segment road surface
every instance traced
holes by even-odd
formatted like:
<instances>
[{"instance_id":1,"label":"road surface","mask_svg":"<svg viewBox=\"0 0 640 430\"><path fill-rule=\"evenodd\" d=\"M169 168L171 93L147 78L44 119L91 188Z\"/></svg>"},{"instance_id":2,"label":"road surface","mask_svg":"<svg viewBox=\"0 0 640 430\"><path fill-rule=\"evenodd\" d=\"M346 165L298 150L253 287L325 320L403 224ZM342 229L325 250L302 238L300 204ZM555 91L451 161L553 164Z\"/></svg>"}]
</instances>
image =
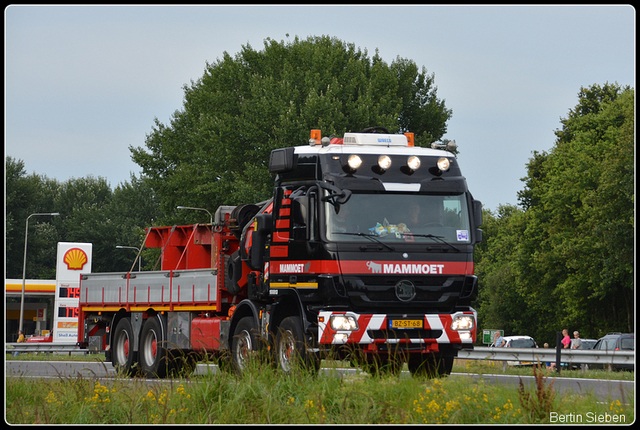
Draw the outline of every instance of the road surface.
<instances>
[{"instance_id":1,"label":"road surface","mask_svg":"<svg viewBox=\"0 0 640 430\"><path fill-rule=\"evenodd\" d=\"M81 376L87 378L116 378L116 373L111 363L95 362L49 361L32 361L10 360L6 362L6 377L55 378L65 378ZM555 377L554 388L560 395L568 392L575 393L592 393L602 401L618 400L627 403L634 394L635 381L627 381L611 380ZM523 376L488 374L481 375L468 373L453 373L451 377L462 378L484 379L490 383L517 387L521 378L527 388L534 387L535 383L533 376ZM218 372L217 366L208 364L199 364L195 372L199 375ZM323 369L326 374L336 373L340 375L354 373L358 370L351 368ZM405 371L401 377L409 377L409 373Z\"/></svg>"}]
</instances>

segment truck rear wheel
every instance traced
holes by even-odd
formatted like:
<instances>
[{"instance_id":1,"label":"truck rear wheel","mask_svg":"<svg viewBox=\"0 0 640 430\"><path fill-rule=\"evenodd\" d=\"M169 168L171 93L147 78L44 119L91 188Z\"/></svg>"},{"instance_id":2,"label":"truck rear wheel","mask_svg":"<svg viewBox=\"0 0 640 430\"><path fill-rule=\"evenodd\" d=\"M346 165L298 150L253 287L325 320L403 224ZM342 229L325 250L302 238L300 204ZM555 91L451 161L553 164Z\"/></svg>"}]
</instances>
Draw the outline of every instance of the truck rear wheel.
<instances>
[{"instance_id":1,"label":"truck rear wheel","mask_svg":"<svg viewBox=\"0 0 640 430\"><path fill-rule=\"evenodd\" d=\"M111 345L111 350L112 363L117 372L129 376L135 363L135 355L133 349L133 330L129 318L125 317L119 321L113 334Z\"/></svg>"},{"instance_id":2,"label":"truck rear wheel","mask_svg":"<svg viewBox=\"0 0 640 430\"><path fill-rule=\"evenodd\" d=\"M278 334L276 340L276 355L278 367L283 371L288 373L296 366L300 366L313 372L318 372L320 362L315 354L307 352L304 339L304 334L300 318L298 317L287 317L282 322L278 330Z\"/></svg>"},{"instance_id":3,"label":"truck rear wheel","mask_svg":"<svg viewBox=\"0 0 640 430\"><path fill-rule=\"evenodd\" d=\"M257 358L257 353L260 349L259 338L259 334L253 317L247 315L239 321L234 331L231 346L231 356L232 366L237 373L242 373L247 367L250 361Z\"/></svg>"},{"instance_id":4,"label":"truck rear wheel","mask_svg":"<svg viewBox=\"0 0 640 430\"><path fill-rule=\"evenodd\" d=\"M165 337L167 333L164 333L163 327L158 317L151 317L145 321L141 332L140 343L140 363L142 370L147 377L152 378L152 377L163 378L167 375L168 362Z\"/></svg>"}]
</instances>

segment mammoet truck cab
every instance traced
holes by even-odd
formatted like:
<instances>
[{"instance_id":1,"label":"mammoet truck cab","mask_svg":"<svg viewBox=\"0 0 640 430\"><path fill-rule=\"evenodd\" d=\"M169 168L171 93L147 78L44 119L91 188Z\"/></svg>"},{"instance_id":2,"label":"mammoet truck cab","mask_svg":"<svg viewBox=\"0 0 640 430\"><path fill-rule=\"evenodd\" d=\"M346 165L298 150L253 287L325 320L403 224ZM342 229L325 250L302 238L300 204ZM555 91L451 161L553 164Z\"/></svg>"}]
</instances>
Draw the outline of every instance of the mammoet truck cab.
<instances>
[{"instance_id":1,"label":"mammoet truck cab","mask_svg":"<svg viewBox=\"0 0 640 430\"><path fill-rule=\"evenodd\" d=\"M313 133L310 146L277 150L272 153L270 170L277 173L273 215L275 228L270 244L268 270L270 296L276 297L294 290L305 311L306 331L317 336L314 340L320 351L331 350L358 356L371 366L398 365L398 354L407 361L412 372L438 362L442 373L449 373L457 349L471 347L476 335L476 313L469 305L476 296L477 280L473 273L473 246L481 240L481 205L471 197L453 154L442 150L413 147L413 136L372 133L346 133L342 139L321 139L318 131Z\"/></svg>"},{"instance_id":2,"label":"mammoet truck cab","mask_svg":"<svg viewBox=\"0 0 640 430\"><path fill-rule=\"evenodd\" d=\"M478 288L473 265L474 245L481 241L481 203L472 199L453 153L440 149L414 147L412 134L401 135L375 129L359 133L347 133L341 138L322 138L319 130L313 130L309 145L273 150L268 167L276 175L273 199L255 205L225 206L218 209L211 230L202 225L152 229L157 233L148 234L147 245L163 248L163 266L160 272L113 274L101 282L98 274L83 275L81 285L81 324L79 340L99 335L115 366L129 371L137 362L147 375L165 376L166 370L180 365L172 357L184 357L196 352L227 353L234 367L241 372L253 351L266 350L286 372L296 360L317 369L320 357L348 358L372 372L386 369L397 371L405 360L412 373L424 371L433 375L450 373L454 357L460 348L471 348L476 338L476 312L470 306Z\"/></svg>"}]
</instances>

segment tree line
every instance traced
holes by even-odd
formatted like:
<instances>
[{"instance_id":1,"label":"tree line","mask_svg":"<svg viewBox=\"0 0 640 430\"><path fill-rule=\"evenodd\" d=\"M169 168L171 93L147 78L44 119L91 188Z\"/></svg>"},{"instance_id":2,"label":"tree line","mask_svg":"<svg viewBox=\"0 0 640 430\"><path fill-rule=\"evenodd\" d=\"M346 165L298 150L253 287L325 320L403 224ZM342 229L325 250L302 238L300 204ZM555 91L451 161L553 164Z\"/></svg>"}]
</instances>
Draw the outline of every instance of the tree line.
<instances>
[{"instance_id":1,"label":"tree line","mask_svg":"<svg viewBox=\"0 0 640 430\"><path fill-rule=\"evenodd\" d=\"M480 283L479 300L477 306L481 323L484 327L502 329L509 334L530 334L540 342L555 343L555 333L563 329L578 330L583 338L597 338L610 331L633 332L635 326L634 253L635 220L634 203L634 90L607 83L579 89L578 103L561 122L561 128L555 131L556 140L549 152L535 153L529 161L523 190L518 193L519 207L508 205L500 206L496 212L485 211L484 243L480 244L476 258L476 270Z\"/></svg>"},{"instance_id":2,"label":"tree line","mask_svg":"<svg viewBox=\"0 0 640 430\"><path fill-rule=\"evenodd\" d=\"M184 106L173 114L169 124L155 122L142 147L129 147L134 161L142 168L142 174L111 189L105 178L87 177L60 182L38 174L26 174L23 161L6 157L6 277L21 278L25 217L34 212L60 212L61 217L32 217L29 227L27 278L55 278L55 242L60 241L92 242L94 272L130 270L135 254L132 250L116 249L117 245L140 247L145 227L210 221L202 211L176 211L178 205L207 208L212 214L218 206L257 202L270 197L273 183L266 164L272 149L306 143L310 129L321 128L324 135L338 135L376 125L394 132L414 131L419 147L441 139L452 112L437 95L434 74L401 57L389 64L345 42L324 36L286 42L267 39L261 52L248 45L234 56L227 54L207 67L201 79L184 86ZM535 153L528 163L518 206L502 205L494 212L485 210L484 242L477 247L476 266L480 289L477 305L481 327L504 329L507 334L530 334L538 339L553 340L557 331L564 327L595 337L609 330L631 331L634 324L633 291L634 219L634 170L633 166L634 90L609 83L579 89L579 102L562 121L555 144L549 152ZM152 270L158 250L144 250L143 264Z\"/></svg>"},{"instance_id":3,"label":"tree line","mask_svg":"<svg viewBox=\"0 0 640 430\"><path fill-rule=\"evenodd\" d=\"M57 242L87 242L93 244L92 272L129 271L136 254L132 250L115 248L118 246L140 246L144 237L144 228L151 225L161 216L153 191L144 179L139 179L132 175L130 179L112 189L105 178L89 176L61 182L35 173L27 174L23 161L8 156L5 163L6 183L5 253L6 257L5 273L7 278L22 278L26 221L29 214L58 212L61 216L36 216L29 220L28 245L26 275L27 279L55 279Z\"/></svg>"}]
</instances>

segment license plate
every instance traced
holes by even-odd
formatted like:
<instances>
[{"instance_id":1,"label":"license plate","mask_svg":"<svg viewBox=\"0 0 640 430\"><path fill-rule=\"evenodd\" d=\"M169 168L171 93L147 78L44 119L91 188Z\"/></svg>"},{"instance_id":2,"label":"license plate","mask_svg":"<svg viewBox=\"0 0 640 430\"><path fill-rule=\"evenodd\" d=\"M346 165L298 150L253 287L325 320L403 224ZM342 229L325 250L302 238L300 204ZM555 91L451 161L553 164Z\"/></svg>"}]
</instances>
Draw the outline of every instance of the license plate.
<instances>
[{"instance_id":1,"label":"license plate","mask_svg":"<svg viewBox=\"0 0 640 430\"><path fill-rule=\"evenodd\" d=\"M423 326L423 321L421 320L405 319L397 319L395 320L390 320L389 323L389 328L422 328Z\"/></svg>"}]
</instances>

